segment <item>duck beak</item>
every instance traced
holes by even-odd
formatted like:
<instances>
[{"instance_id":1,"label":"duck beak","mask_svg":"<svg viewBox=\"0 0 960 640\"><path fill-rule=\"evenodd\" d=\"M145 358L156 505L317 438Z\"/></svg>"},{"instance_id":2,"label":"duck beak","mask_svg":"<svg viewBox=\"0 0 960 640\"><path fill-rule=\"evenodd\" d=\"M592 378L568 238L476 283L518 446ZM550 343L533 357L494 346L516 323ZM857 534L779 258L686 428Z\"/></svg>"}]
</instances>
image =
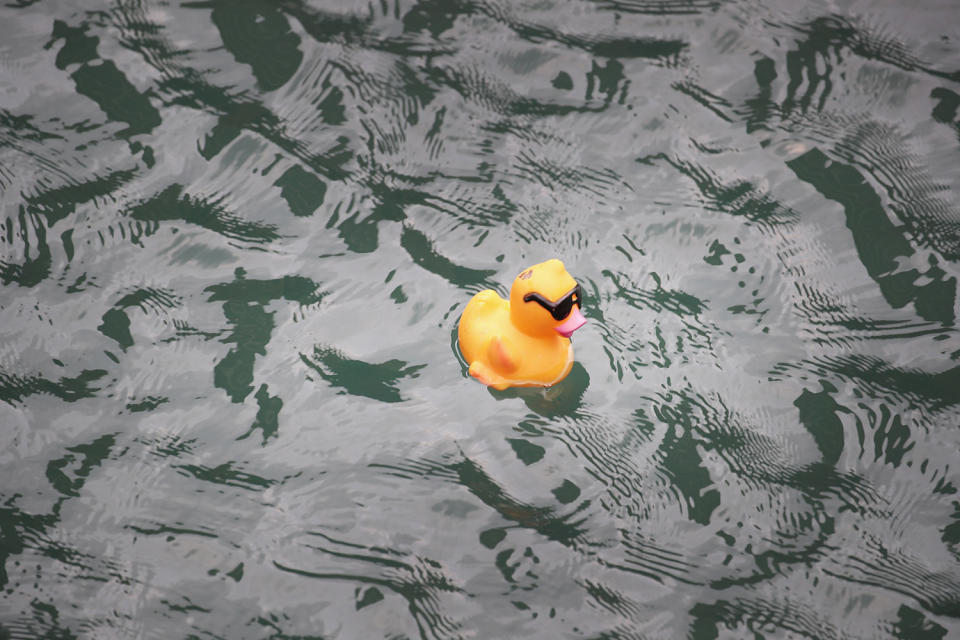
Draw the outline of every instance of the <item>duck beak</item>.
<instances>
[{"instance_id":1,"label":"duck beak","mask_svg":"<svg viewBox=\"0 0 960 640\"><path fill-rule=\"evenodd\" d=\"M565 338L570 338L575 331L584 325L587 321L580 311L579 307L574 306L568 317L559 325L553 329Z\"/></svg>"}]
</instances>

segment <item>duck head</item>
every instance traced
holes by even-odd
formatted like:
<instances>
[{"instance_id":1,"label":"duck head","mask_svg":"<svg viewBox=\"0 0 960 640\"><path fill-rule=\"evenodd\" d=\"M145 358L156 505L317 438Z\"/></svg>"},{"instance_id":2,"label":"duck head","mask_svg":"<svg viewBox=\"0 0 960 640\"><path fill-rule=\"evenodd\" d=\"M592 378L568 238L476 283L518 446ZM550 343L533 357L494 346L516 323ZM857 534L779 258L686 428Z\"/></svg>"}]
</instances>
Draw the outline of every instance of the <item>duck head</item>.
<instances>
[{"instance_id":1,"label":"duck head","mask_svg":"<svg viewBox=\"0 0 960 640\"><path fill-rule=\"evenodd\" d=\"M581 294L579 285L569 274L560 260L552 259L528 268L518 275L511 288L510 299L510 317L513 325L528 335L541 336L556 333L568 338L587 321L580 311Z\"/></svg>"}]
</instances>

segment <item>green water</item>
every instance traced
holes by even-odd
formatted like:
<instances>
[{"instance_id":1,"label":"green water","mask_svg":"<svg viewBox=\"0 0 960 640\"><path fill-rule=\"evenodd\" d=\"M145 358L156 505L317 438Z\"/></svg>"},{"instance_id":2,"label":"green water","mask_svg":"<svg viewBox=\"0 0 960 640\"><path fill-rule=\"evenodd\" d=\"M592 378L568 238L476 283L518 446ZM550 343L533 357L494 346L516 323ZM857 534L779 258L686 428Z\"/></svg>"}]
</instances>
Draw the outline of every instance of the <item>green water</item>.
<instances>
[{"instance_id":1,"label":"green water","mask_svg":"<svg viewBox=\"0 0 960 640\"><path fill-rule=\"evenodd\" d=\"M960 223L960 9L950 2L624 0L308 3L298 0L51 2L12 0L0 6L0 638L623 638L946 638L960 636L960 335L957 330ZM574 336L576 366L553 389L492 392L467 376L456 349L456 322L469 297L485 287L505 291L524 266L557 256L583 287L587 325Z\"/></svg>"}]
</instances>

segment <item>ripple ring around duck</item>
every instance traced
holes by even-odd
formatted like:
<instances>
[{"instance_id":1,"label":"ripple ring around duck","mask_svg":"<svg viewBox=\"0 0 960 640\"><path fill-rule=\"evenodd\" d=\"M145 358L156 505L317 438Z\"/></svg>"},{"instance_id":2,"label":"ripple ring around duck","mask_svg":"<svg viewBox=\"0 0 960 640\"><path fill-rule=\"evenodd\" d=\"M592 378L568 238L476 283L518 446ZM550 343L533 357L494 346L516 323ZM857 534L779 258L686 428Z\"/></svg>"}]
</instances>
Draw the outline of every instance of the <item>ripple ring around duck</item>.
<instances>
[{"instance_id":1,"label":"ripple ring around duck","mask_svg":"<svg viewBox=\"0 0 960 640\"><path fill-rule=\"evenodd\" d=\"M528 267L517 276L512 285L509 300L505 300L491 289L480 291L469 301L460 318L458 328L459 349L469 365L469 374L488 386L501 390L514 386L551 386L566 378L573 365L573 350L569 337L587 321L580 311L582 297L581 288L557 258Z\"/></svg>"}]
</instances>

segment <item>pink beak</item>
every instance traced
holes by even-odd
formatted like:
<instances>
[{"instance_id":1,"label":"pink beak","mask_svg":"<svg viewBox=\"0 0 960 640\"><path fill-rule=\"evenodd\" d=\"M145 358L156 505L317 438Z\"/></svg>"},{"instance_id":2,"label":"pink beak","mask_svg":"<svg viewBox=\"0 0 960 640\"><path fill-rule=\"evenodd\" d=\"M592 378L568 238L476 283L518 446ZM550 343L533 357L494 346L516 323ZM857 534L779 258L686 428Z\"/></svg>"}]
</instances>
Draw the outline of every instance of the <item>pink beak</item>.
<instances>
[{"instance_id":1,"label":"pink beak","mask_svg":"<svg viewBox=\"0 0 960 640\"><path fill-rule=\"evenodd\" d=\"M568 317L559 325L553 329L565 338L570 338L575 331L584 325L587 321L580 311L579 307L574 306Z\"/></svg>"}]
</instances>

